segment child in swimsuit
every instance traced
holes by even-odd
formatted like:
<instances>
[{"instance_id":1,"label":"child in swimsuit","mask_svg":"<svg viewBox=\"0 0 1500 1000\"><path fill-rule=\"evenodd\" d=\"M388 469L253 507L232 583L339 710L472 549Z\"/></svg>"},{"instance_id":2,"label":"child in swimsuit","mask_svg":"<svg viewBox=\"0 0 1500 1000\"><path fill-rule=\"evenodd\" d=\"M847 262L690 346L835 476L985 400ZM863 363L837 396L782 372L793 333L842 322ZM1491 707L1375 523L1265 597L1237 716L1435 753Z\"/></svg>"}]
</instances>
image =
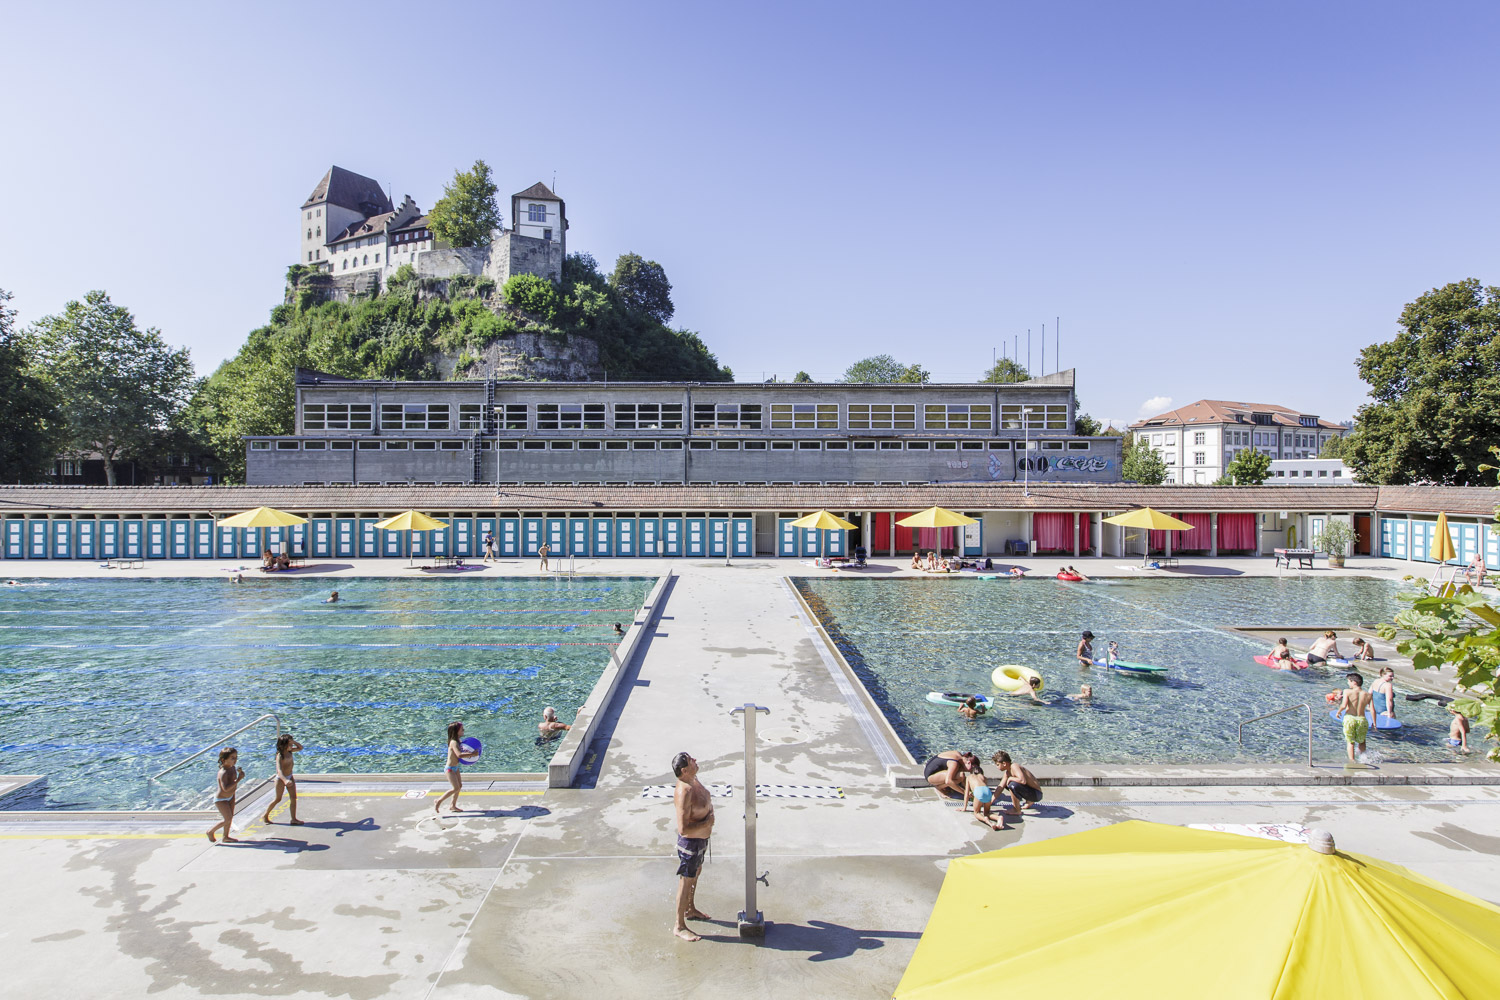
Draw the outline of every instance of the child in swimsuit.
<instances>
[{"instance_id":1,"label":"child in swimsuit","mask_svg":"<svg viewBox=\"0 0 1500 1000\"><path fill-rule=\"evenodd\" d=\"M302 745L288 733L279 736L276 743L275 796L264 811L263 822L271 824L271 811L282 800L284 790L289 800L290 825L305 825L297 816L297 796L294 771L293 753L303 750Z\"/></svg>"},{"instance_id":2,"label":"child in swimsuit","mask_svg":"<svg viewBox=\"0 0 1500 1000\"><path fill-rule=\"evenodd\" d=\"M967 719L973 720L985 712L985 707L978 704L977 699L971 695L957 708L957 714Z\"/></svg>"},{"instance_id":3,"label":"child in swimsuit","mask_svg":"<svg viewBox=\"0 0 1500 1000\"><path fill-rule=\"evenodd\" d=\"M236 801L237 784L244 778L243 769L237 766L237 750L231 747L222 750L218 756L217 796L213 802L221 817L221 821L207 831L207 837L211 842L216 843L215 832L222 826L224 833L222 843L236 843L241 842L230 836Z\"/></svg>"},{"instance_id":4,"label":"child in swimsuit","mask_svg":"<svg viewBox=\"0 0 1500 1000\"><path fill-rule=\"evenodd\" d=\"M1282 660L1291 661L1293 658L1286 638L1282 637L1277 640L1276 644L1269 653L1269 659L1274 663Z\"/></svg>"},{"instance_id":5,"label":"child in swimsuit","mask_svg":"<svg viewBox=\"0 0 1500 1000\"><path fill-rule=\"evenodd\" d=\"M1447 740L1448 744L1464 753L1470 752L1466 742L1470 726L1468 718L1450 705L1448 710L1454 717L1450 727L1450 732Z\"/></svg>"},{"instance_id":6,"label":"child in swimsuit","mask_svg":"<svg viewBox=\"0 0 1500 1000\"><path fill-rule=\"evenodd\" d=\"M965 773L965 791L963 804L957 808L961 811L968 811L971 798L976 819L996 831L1004 829L1004 822L995 822L991 814L994 793L981 770L977 766Z\"/></svg>"},{"instance_id":7,"label":"child in swimsuit","mask_svg":"<svg viewBox=\"0 0 1500 1000\"><path fill-rule=\"evenodd\" d=\"M475 753L461 744L464 734L464 727L461 721L449 724L447 731L447 754L445 768L445 774L452 788L434 804L434 813L440 812L441 804L451 796L453 800L449 811L458 812L463 811L458 804L458 798L462 788L462 779L459 765L467 759L474 759Z\"/></svg>"}]
</instances>

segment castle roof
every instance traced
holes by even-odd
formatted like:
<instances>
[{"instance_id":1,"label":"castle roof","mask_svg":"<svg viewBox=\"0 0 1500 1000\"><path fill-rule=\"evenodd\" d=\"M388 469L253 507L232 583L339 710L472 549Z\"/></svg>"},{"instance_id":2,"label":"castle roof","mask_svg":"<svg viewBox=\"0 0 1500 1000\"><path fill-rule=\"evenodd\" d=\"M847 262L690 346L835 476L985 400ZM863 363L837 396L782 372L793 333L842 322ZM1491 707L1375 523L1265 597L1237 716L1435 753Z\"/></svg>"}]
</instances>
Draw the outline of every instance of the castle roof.
<instances>
[{"instance_id":1,"label":"castle roof","mask_svg":"<svg viewBox=\"0 0 1500 1000\"><path fill-rule=\"evenodd\" d=\"M303 208L324 203L335 205L370 216L391 212L394 206L377 181L335 165L330 168L304 203Z\"/></svg>"},{"instance_id":2,"label":"castle roof","mask_svg":"<svg viewBox=\"0 0 1500 1000\"><path fill-rule=\"evenodd\" d=\"M555 200L562 200L554 193L544 183L538 182L511 197L515 198L537 198Z\"/></svg>"},{"instance_id":3,"label":"castle roof","mask_svg":"<svg viewBox=\"0 0 1500 1000\"><path fill-rule=\"evenodd\" d=\"M395 215L395 211L388 211L353 223L337 234L330 236L327 242L329 246L343 241L355 238L373 235L384 231L387 224Z\"/></svg>"},{"instance_id":4,"label":"castle roof","mask_svg":"<svg viewBox=\"0 0 1500 1000\"><path fill-rule=\"evenodd\" d=\"M392 227L391 232L404 232L410 230L425 228L429 226L429 219L427 214L420 214L402 225Z\"/></svg>"}]
</instances>

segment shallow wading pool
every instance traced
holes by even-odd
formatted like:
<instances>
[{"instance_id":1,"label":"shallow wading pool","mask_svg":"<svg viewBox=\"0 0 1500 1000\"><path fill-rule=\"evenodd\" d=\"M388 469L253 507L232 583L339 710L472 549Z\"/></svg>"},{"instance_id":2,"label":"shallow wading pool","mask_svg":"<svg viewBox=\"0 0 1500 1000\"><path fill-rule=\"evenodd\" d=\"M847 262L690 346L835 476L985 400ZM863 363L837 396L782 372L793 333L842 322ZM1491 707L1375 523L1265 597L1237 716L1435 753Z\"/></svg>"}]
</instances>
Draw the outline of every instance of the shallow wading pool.
<instances>
[{"instance_id":1,"label":"shallow wading pool","mask_svg":"<svg viewBox=\"0 0 1500 1000\"><path fill-rule=\"evenodd\" d=\"M651 578L499 579L302 579L254 575L238 586L217 580L65 580L0 588L0 774L47 774L46 804L62 808L155 808L201 806L215 778L211 754L154 784L146 778L264 713L274 713L307 749L296 759L303 772L441 772L445 725L458 719L485 744L477 770L543 772L557 742L539 740L535 724L547 704L568 722L601 676L615 642L613 622L629 625L655 581ZM275 728L269 721L234 739L249 780L269 776ZM322 603L335 585L342 598L336 606Z\"/></svg>"},{"instance_id":2,"label":"shallow wading pool","mask_svg":"<svg viewBox=\"0 0 1500 1000\"><path fill-rule=\"evenodd\" d=\"M1269 646L1224 630L1229 626L1327 627L1388 621L1400 607L1395 582L1362 579L1160 579L1063 583L1051 579L1005 580L950 579L884 580L847 576L837 579L797 579L795 584L916 760L950 749L1007 750L1023 762L1077 764L1265 762L1306 759L1306 715L1300 712L1246 726L1243 754L1236 741L1238 721L1297 703L1313 704L1314 759L1333 761L1345 756L1340 725L1328 718L1323 695L1345 685L1345 668L1273 671L1251 661ZM1398 714L1405 727L1395 734L1371 733L1367 746L1373 761L1450 763L1467 759L1444 744L1451 716L1433 702L1406 702L1398 681ZM929 690L997 694L989 675L1000 664L1021 664L1042 672L1046 706L1007 697L988 715L971 722L958 717L953 707L928 703ZM1150 678L1079 666L1073 652L1084 628L1094 632L1096 655L1102 656L1110 639L1120 642L1122 659L1168 667L1165 677ZM1087 706L1059 698L1092 684L1095 701ZM1361 666L1370 684L1378 673L1379 662Z\"/></svg>"}]
</instances>

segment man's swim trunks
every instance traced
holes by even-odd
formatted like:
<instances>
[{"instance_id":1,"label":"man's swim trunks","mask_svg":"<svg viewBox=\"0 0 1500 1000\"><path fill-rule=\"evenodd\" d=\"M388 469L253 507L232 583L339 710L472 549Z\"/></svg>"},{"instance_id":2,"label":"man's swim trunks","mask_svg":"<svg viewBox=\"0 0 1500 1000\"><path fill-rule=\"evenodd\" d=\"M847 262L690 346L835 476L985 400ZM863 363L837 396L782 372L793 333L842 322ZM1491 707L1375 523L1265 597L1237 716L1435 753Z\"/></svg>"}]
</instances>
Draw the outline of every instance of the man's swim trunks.
<instances>
[{"instance_id":1,"label":"man's swim trunks","mask_svg":"<svg viewBox=\"0 0 1500 1000\"><path fill-rule=\"evenodd\" d=\"M691 838L680 836L677 839L677 852L679 859L678 875L687 878L695 878L699 875L707 853L709 842L708 838Z\"/></svg>"},{"instance_id":2,"label":"man's swim trunks","mask_svg":"<svg viewBox=\"0 0 1500 1000\"><path fill-rule=\"evenodd\" d=\"M1357 744L1365 742L1368 734L1369 725L1366 717L1346 714L1343 720L1343 730L1346 743Z\"/></svg>"},{"instance_id":3,"label":"man's swim trunks","mask_svg":"<svg viewBox=\"0 0 1500 1000\"><path fill-rule=\"evenodd\" d=\"M1039 802L1042 798L1042 792L1039 788L1035 788L1020 781L1011 780L1006 788L1023 800L1030 802Z\"/></svg>"}]
</instances>

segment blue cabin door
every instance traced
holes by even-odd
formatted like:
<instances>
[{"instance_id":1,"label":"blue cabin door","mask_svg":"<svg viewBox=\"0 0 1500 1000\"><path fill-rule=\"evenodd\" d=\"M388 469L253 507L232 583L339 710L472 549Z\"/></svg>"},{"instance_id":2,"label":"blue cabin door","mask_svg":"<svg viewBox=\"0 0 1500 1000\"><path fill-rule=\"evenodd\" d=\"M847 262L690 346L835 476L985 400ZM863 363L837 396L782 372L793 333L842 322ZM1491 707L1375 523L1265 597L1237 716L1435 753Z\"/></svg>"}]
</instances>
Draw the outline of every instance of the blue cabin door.
<instances>
[{"instance_id":1,"label":"blue cabin door","mask_svg":"<svg viewBox=\"0 0 1500 1000\"><path fill-rule=\"evenodd\" d=\"M690 557L701 557L705 555L707 550L707 529L706 518L689 518L684 520L685 536L685 554Z\"/></svg>"},{"instance_id":2,"label":"blue cabin door","mask_svg":"<svg viewBox=\"0 0 1500 1000\"><path fill-rule=\"evenodd\" d=\"M505 557L517 557L520 552L520 523L518 518L503 518L498 520L497 549L498 555Z\"/></svg>"},{"instance_id":3,"label":"blue cabin door","mask_svg":"<svg viewBox=\"0 0 1500 1000\"><path fill-rule=\"evenodd\" d=\"M523 528L523 546L522 555L527 556L538 556L542 541L544 522L542 518L524 518L522 522Z\"/></svg>"},{"instance_id":4,"label":"blue cabin door","mask_svg":"<svg viewBox=\"0 0 1500 1000\"><path fill-rule=\"evenodd\" d=\"M713 557L724 557L728 555L729 541L729 518L711 518L708 522L709 542L708 554Z\"/></svg>"},{"instance_id":5,"label":"blue cabin door","mask_svg":"<svg viewBox=\"0 0 1500 1000\"><path fill-rule=\"evenodd\" d=\"M76 557L82 559L92 559L97 557L97 522L89 519L84 519L76 522L77 527L76 540Z\"/></svg>"},{"instance_id":6,"label":"blue cabin door","mask_svg":"<svg viewBox=\"0 0 1500 1000\"><path fill-rule=\"evenodd\" d=\"M5 558L10 559L22 559L25 555L25 522L19 519L8 519L5 523Z\"/></svg>"},{"instance_id":7,"label":"blue cabin door","mask_svg":"<svg viewBox=\"0 0 1500 1000\"><path fill-rule=\"evenodd\" d=\"M824 554L828 556L846 556L846 547L847 531L843 529L827 529L823 533Z\"/></svg>"},{"instance_id":8,"label":"blue cabin door","mask_svg":"<svg viewBox=\"0 0 1500 1000\"><path fill-rule=\"evenodd\" d=\"M358 524L359 530L359 556L363 558L374 558L380 556L380 530L375 527L377 520L373 519L361 519Z\"/></svg>"},{"instance_id":9,"label":"blue cabin door","mask_svg":"<svg viewBox=\"0 0 1500 1000\"><path fill-rule=\"evenodd\" d=\"M52 527L51 557L55 559L69 559L73 557L73 530L74 522L70 519L63 519L50 522Z\"/></svg>"},{"instance_id":10,"label":"blue cabin door","mask_svg":"<svg viewBox=\"0 0 1500 1000\"><path fill-rule=\"evenodd\" d=\"M550 555L560 557L568 554L568 545L567 520L563 518L551 518L546 521L546 537L550 550Z\"/></svg>"},{"instance_id":11,"label":"blue cabin door","mask_svg":"<svg viewBox=\"0 0 1500 1000\"><path fill-rule=\"evenodd\" d=\"M450 533L452 537L453 554L457 556L473 556L479 554L475 550L473 544L473 522L467 518L451 520L450 525Z\"/></svg>"},{"instance_id":12,"label":"blue cabin door","mask_svg":"<svg viewBox=\"0 0 1500 1000\"><path fill-rule=\"evenodd\" d=\"M615 556L630 557L638 554L636 546L636 520L631 518L616 518L614 522L615 532Z\"/></svg>"},{"instance_id":13,"label":"blue cabin door","mask_svg":"<svg viewBox=\"0 0 1500 1000\"><path fill-rule=\"evenodd\" d=\"M121 522L117 520L106 520L99 523L100 546L98 558L117 558L120 553ZM16 557L20 557L18 552Z\"/></svg>"},{"instance_id":14,"label":"blue cabin door","mask_svg":"<svg viewBox=\"0 0 1500 1000\"><path fill-rule=\"evenodd\" d=\"M214 524L212 520L204 519L199 519L192 522L194 558L203 559L213 558L213 534Z\"/></svg>"},{"instance_id":15,"label":"blue cabin door","mask_svg":"<svg viewBox=\"0 0 1500 1000\"><path fill-rule=\"evenodd\" d=\"M311 556L318 558L330 558L333 554L333 521L329 519L316 519L311 522L312 528Z\"/></svg>"},{"instance_id":16,"label":"blue cabin door","mask_svg":"<svg viewBox=\"0 0 1500 1000\"><path fill-rule=\"evenodd\" d=\"M659 522L653 518L643 518L638 521L639 529L639 556L655 556L659 554Z\"/></svg>"},{"instance_id":17,"label":"blue cabin door","mask_svg":"<svg viewBox=\"0 0 1500 1000\"><path fill-rule=\"evenodd\" d=\"M738 559L753 556L753 519L745 518L737 518L732 521L732 555Z\"/></svg>"},{"instance_id":18,"label":"blue cabin door","mask_svg":"<svg viewBox=\"0 0 1500 1000\"><path fill-rule=\"evenodd\" d=\"M570 519L569 525L570 543L570 552L575 555L586 556L590 550L589 528L590 520L583 518Z\"/></svg>"},{"instance_id":19,"label":"blue cabin door","mask_svg":"<svg viewBox=\"0 0 1500 1000\"><path fill-rule=\"evenodd\" d=\"M29 539L28 558L46 560L49 554L49 536L48 521L41 519L28 521Z\"/></svg>"},{"instance_id":20,"label":"blue cabin door","mask_svg":"<svg viewBox=\"0 0 1500 1000\"><path fill-rule=\"evenodd\" d=\"M183 519L175 519L170 522L170 554L172 559L187 559L192 557L191 544L191 522Z\"/></svg>"},{"instance_id":21,"label":"blue cabin door","mask_svg":"<svg viewBox=\"0 0 1500 1000\"><path fill-rule=\"evenodd\" d=\"M661 521L662 544L662 555L669 557L679 557L683 555L683 524L680 519L668 518Z\"/></svg>"},{"instance_id":22,"label":"blue cabin door","mask_svg":"<svg viewBox=\"0 0 1500 1000\"><path fill-rule=\"evenodd\" d=\"M592 521L593 545L592 554L597 557L602 556L606 557L612 555L611 535L612 527L612 518L597 518Z\"/></svg>"},{"instance_id":23,"label":"blue cabin door","mask_svg":"<svg viewBox=\"0 0 1500 1000\"><path fill-rule=\"evenodd\" d=\"M350 558L354 557L357 550L357 536L358 520L351 518L341 518L335 520L335 557Z\"/></svg>"},{"instance_id":24,"label":"blue cabin door","mask_svg":"<svg viewBox=\"0 0 1500 1000\"><path fill-rule=\"evenodd\" d=\"M792 518L783 518L778 520L778 557L795 557L799 554L798 547L798 529L792 525Z\"/></svg>"},{"instance_id":25,"label":"blue cabin door","mask_svg":"<svg viewBox=\"0 0 1500 1000\"><path fill-rule=\"evenodd\" d=\"M138 559L143 558L143 542L144 528L142 520L132 520L122 521L124 532L122 544L124 558Z\"/></svg>"}]
</instances>

